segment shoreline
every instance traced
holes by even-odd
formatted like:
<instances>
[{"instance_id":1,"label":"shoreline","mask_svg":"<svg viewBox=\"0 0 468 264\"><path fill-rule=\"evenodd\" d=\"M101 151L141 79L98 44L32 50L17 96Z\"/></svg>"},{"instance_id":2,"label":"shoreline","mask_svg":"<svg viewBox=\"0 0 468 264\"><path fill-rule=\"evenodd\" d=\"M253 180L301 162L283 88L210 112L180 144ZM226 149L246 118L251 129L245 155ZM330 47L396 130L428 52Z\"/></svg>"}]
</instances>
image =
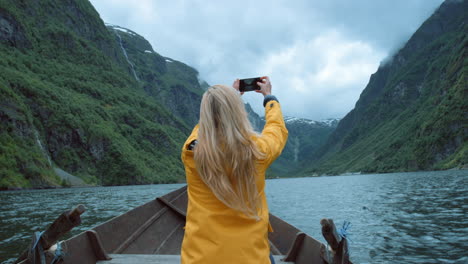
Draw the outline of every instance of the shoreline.
<instances>
[{"instance_id":1,"label":"shoreline","mask_svg":"<svg viewBox=\"0 0 468 264\"><path fill-rule=\"evenodd\" d=\"M140 184L118 185L91 185L83 186L85 185L75 186L54 186L32 187L17 187L9 189L0 189L0 193L3 192L14 192L27 191L37 190L58 189L73 189L86 188L101 187L105 188L106 187L115 187L132 186L153 185L157 185L178 184L185 184L185 182L174 182L172 183L152 183Z\"/></svg>"},{"instance_id":2,"label":"shoreline","mask_svg":"<svg viewBox=\"0 0 468 264\"><path fill-rule=\"evenodd\" d=\"M151 185L181 184L186 184L186 182L174 182L172 183L152 183L142 184L120 185L90 185L68 186L52 186L30 187L16 187L0 189L0 193L3 192L15 192L36 190L59 189L68 189L72 188L75 189L79 188L106 187L130 186ZM435 171L449 171L468 170L468 167L459 167L443 170L431 170L409 171L392 172L372 173L362 173L352 172L344 173L337 175L314 175L300 176L286 177L266 178L266 180L290 179L301 178L331 177L342 176L348 176L371 175L391 174L398 173L419 173Z\"/></svg>"}]
</instances>

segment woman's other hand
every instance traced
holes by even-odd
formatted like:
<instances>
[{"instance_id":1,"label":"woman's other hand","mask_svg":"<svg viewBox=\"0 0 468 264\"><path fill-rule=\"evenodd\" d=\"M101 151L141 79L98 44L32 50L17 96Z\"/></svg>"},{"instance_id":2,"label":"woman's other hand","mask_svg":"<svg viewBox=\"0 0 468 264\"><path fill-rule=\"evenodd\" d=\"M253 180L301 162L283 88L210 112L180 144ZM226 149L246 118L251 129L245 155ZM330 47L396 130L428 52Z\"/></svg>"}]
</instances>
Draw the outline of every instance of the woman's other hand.
<instances>
[{"instance_id":1,"label":"woman's other hand","mask_svg":"<svg viewBox=\"0 0 468 264\"><path fill-rule=\"evenodd\" d=\"M271 95L272 86L270 81L269 78L270 77L265 76L260 78L262 79L262 82L257 82L261 89L260 90L256 90L256 92L261 93L265 96L267 95Z\"/></svg>"},{"instance_id":2,"label":"woman's other hand","mask_svg":"<svg viewBox=\"0 0 468 264\"><path fill-rule=\"evenodd\" d=\"M233 82L233 85L232 85L234 89L236 89L239 93L240 82L240 81L241 80L237 79ZM243 93L245 92L240 92L241 95L245 94Z\"/></svg>"}]
</instances>

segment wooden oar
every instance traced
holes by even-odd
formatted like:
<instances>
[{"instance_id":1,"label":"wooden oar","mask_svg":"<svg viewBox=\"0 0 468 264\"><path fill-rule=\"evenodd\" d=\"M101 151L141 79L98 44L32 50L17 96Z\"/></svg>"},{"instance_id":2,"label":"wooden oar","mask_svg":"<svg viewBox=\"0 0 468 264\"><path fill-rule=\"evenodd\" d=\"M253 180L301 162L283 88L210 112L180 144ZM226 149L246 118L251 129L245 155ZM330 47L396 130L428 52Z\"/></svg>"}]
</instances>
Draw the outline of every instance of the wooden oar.
<instances>
[{"instance_id":1,"label":"wooden oar","mask_svg":"<svg viewBox=\"0 0 468 264\"><path fill-rule=\"evenodd\" d=\"M81 223L81 216L86 210L85 206L80 204L71 210L63 213L54 221L40 237L39 243L43 250L49 249L52 245L56 244L60 237L67 233L75 227ZM15 264L19 263L24 260L28 258L33 258L31 251L32 245L26 250L25 250L15 262Z\"/></svg>"},{"instance_id":2,"label":"wooden oar","mask_svg":"<svg viewBox=\"0 0 468 264\"><path fill-rule=\"evenodd\" d=\"M324 237L330 246L334 253L333 260L333 264L346 264L351 263L349 259L349 255L347 239L339 234L334 223L332 219L322 219L320 222L322 226L322 233Z\"/></svg>"}]
</instances>

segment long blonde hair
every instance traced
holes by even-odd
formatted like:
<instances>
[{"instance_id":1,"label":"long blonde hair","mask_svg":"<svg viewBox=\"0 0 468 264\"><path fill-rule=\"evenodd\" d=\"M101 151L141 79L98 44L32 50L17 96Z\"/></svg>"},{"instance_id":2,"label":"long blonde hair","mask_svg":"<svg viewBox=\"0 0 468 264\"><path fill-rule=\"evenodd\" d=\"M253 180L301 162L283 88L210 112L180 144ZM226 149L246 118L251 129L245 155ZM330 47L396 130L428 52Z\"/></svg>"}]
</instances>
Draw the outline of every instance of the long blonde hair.
<instances>
[{"instance_id":1,"label":"long blonde hair","mask_svg":"<svg viewBox=\"0 0 468 264\"><path fill-rule=\"evenodd\" d=\"M242 212L249 217L258 219L258 212L261 208L261 203L255 180L256 168L256 160L261 158L265 155L259 151L251 137L256 133L253 129L246 112L244 104L234 88L222 85L216 85L209 88L204 94L201 102L198 138L198 142L194 150L196 167L201 178L219 200L232 209Z\"/></svg>"}]
</instances>

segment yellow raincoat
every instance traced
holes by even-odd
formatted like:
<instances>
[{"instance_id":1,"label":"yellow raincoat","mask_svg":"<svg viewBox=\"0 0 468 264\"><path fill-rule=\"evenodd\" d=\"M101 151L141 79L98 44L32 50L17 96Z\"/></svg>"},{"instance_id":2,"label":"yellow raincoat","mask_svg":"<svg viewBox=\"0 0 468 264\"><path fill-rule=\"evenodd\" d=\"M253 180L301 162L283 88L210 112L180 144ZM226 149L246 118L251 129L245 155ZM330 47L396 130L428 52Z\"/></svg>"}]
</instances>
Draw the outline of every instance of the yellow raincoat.
<instances>
[{"instance_id":1,"label":"yellow raincoat","mask_svg":"<svg viewBox=\"0 0 468 264\"><path fill-rule=\"evenodd\" d=\"M265 192L265 172L270 165L281 153L286 143L288 134L284 121L279 103L275 101L270 101L266 103L265 113L266 123L261 135L252 137L261 152L266 154L266 159L258 160L256 166L257 171L256 180L258 191L261 197L263 210L259 213L260 221L247 217L243 214L228 207L221 202L216 197L200 178L195 166L194 153L188 147L193 140L197 139L198 127L197 124L183 146L181 157L185 167L188 190L188 205L185 232L181 253L181 264L270 264L269 253L268 231L272 231L269 225L269 215Z\"/></svg>"}]
</instances>

